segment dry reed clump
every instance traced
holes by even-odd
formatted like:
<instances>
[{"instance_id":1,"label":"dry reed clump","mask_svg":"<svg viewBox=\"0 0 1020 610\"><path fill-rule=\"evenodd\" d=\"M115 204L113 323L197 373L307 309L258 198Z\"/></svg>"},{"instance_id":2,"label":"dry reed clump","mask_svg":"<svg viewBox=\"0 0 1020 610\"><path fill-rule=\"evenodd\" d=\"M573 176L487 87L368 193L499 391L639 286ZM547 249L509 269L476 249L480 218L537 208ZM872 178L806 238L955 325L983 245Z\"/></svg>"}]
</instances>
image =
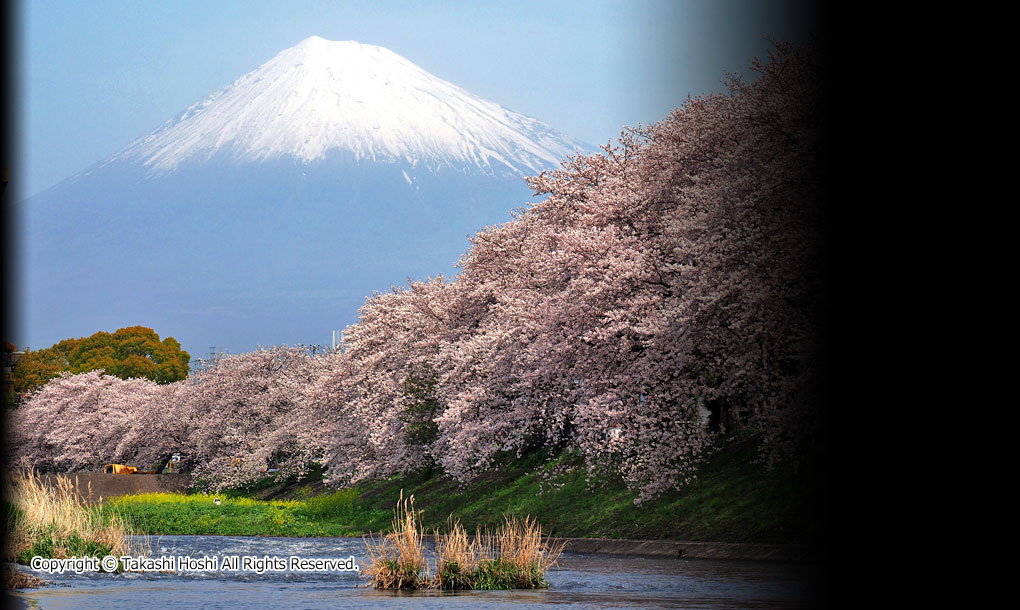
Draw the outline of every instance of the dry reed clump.
<instances>
[{"instance_id":1,"label":"dry reed clump","mask_svg":"<svg viewBox=\"0 0 1020 610\"><path fill-rule=\"evenodd\" d=\"M35 472L29 471L5 478L5 513L7 541L4 550L5 559L26 565L36 555L51 558L137 554L144 554L147 546L145 540L132 547L128 538L132 531L125 521L117 515L104 515L99 508L88 506L75 491L75 485L67 478L58 478L54 487L46 486Z\"/></svg>"},{"instance_id":2,"label":"dry reed clump","mask_svg":"<svg viewBox=\"0 0 1020 610\"><path fill-rule=\"evenodd\" d=\"M470 541L465 530L459 522L451 518L450 523L450 531L445 534L436 533L436 574L429 584L431 588L448 589L472 589L472 576L481 560L490 558L475 542Z\"/></svg>"},{"instance_id":3,"label":"dry reed clump","mask_svg":"<svg viewBox=\"0 0 1020 610\"><path fill-rule=\"evenodd\" d=\"M16 569L9 563L4 563L2 570L2 588L7 591L30 588L36 588L47 585L46 582L31 574L20 571Z\"/></svg>"},{"instance_id":4,"label":"dry reed clump","mask_svg":"<svg viewBox=\"0 0 1020 610\"><path fill-rule=\"evenodd\" d=\"M562 553L565 543L549 543L542 540L541 527L535 519L506 516L504 522L494 534L479 531L475 538L476 553L481 557L472 576L472 589L530 589L547 587L549 583L545 579L545 573L554 566Z\"/></svg>"},{"instance_id":5,"label":"dry reed clump","mask_svg":"<svg viewBox=\"0 0 1020 610\"><path fill-rule=\"evenodd\" d=\"M375 588L386 589L419 589L430 580L429 567L424 554L423 532L414 509L414 495L404 500L402 491L394 512L393 531L378 541L372 536L364 538L370 559L369 564L362 572L371 579Z\"/></svg>"},{"instance_id":6,"label":"dry reed clump","mask_svg":"<svg viewBox=\"0 0 1020 610\"><path fill-rule=\"evenodd\" d=\"M522 519L508 516L495 534L478 531L472 541L459 521L451 518L449 532L436 534L436 571L430 575L422 544L423 532L413 508L413 496L404 501L402 492L393 523L393 531L380 541L365 539L371 561L362 573L372 580L373 587L384 589L498 589L543 588L549 586L544 576L546 571L555 565L563 550L563 543L550 544L542 540L540 524L529 516Z\"/></svg>"}]
</instances>

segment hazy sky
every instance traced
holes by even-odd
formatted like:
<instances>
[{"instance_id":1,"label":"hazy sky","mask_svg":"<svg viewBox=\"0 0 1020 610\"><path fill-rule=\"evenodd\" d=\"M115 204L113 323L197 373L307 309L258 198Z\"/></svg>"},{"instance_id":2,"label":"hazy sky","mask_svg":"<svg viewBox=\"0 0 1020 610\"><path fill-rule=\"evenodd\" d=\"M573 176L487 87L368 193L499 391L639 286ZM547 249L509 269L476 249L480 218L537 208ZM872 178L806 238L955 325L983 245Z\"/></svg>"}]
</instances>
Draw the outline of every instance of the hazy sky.
<instances>
[{"instance_id":1,"label":"hazy sky","mask_svg":"<svg viewBox=\"0 0 1020 610\"><path fill-rule=\"evenodd\" d=\"M352 40L387 47L432 73L482 97L545 122L574 137L597 145L616 138L623 126L658 121L688 96L721 90L725 70L746 73L749 59L772 47L765 37L801 41L812 31L811 2L740 0L694 2L661 0L522 2L315 2L175 0L171 2L22 0L13 13L19 24L16 63L22 68L14 102L19 106L20 154L11 169L16 198L29 196L113 154L199 100L309 36L318 35L331 40Z\"/></svg>"}]
</instances>

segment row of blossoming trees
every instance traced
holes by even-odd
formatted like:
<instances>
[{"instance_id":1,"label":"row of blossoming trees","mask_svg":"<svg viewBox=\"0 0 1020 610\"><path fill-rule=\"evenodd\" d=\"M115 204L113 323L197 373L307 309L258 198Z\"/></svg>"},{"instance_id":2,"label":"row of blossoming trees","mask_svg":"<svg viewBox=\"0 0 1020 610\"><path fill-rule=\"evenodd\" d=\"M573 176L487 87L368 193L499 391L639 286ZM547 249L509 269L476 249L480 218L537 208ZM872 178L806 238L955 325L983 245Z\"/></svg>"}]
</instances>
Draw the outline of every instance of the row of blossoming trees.
<instances>
[{"instance_id":1,"label":"row of blossoming trees","mask_svg":"<svg viewBox=\"0 0 1020 610\"><path fill-rule=\"evenodd\" d=\"M464 481L509 456L543 446L579 449L591 466L613 468L646 499L689 480L693 468L725 427L750 426L762 432L764 458L772 460L790 453L812 434L820 311L822 157L821 66L813 51L779 44L767 63L752 64L759 77L751 84L730 76L728 92L691 99L660 123L627 131L601 155L569 158L561 169L528 179L542 201L516 213L512 221L477 233L454 280L431 279L369 298L338 352L312 357L296 349L276 348L228 358L182 382L162 386L139 378L125 381L93 372L56 379L30 397L14 416L11 439L16 465L63 471L90 470L109 462L153 463L171 451L185 451L197 475L222 486L252 480L270 465L294 472L313 461L326 466L329 481L342 484L434 463Z\"/></svg>"}]
</instances>

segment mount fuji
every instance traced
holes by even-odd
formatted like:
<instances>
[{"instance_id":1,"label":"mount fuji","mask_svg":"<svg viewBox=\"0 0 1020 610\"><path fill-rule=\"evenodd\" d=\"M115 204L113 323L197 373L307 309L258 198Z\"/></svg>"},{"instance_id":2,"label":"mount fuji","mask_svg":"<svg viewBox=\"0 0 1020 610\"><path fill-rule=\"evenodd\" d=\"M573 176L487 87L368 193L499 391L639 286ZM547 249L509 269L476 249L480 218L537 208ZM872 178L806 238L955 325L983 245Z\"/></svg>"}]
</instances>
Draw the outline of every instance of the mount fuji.
<instances>
[{"instance_id":1,"label":"mount fuji","mask_svg":"<svg viewBox=\"0 0 1020 610\"><path fill-rule=\"evenodd\" d=\"M468 246L467 235L510 218L509 210L525 205L532 193L521 178L557 167L567 155L595 150L537 121L483 99L433 75L385 48L350 41L336 42L313 36L286 50L107 159L20 204L22 281L18 294L23 323L22 343L38 349L60 340L140 324L175 337L196 357L214 345L239 353L265 344L326 344L331 331L353 322L365 297L411 279L452 273L454 263Z\"/></svg>"}]
</instances>

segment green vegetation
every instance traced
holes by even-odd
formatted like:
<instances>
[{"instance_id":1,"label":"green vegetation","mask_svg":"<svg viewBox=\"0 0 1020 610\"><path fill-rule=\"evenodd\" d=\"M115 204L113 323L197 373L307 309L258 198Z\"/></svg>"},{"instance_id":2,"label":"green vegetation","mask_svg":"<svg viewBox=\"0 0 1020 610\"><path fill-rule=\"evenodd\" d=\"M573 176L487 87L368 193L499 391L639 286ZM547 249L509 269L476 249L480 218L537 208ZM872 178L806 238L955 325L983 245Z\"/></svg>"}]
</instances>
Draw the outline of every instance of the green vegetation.
<instances>
[{"instance_id":1,"label":"green vegetation","mask_svg":"<svg viewBox=\"0 0 1020 610\"><path fill-rule=\"evenodd\" d=\"M803 455L798 463L782 462L769 471L764 465L752 463L757 455L758 437L742 436L725 442L699 469L697 479L678 491L669 492L657 500L635 505L636 491L628 490L620 478L610 475L589 475L577 454L563 453L548 461L548 453L534 453L509 463L464 487L434 471L399 476L355 486L364 500L363 520L353 524L363 531L385 529L389 519L387 508L396 501L400 493L413 494L425 514L424 526L429 530L442 528L447 515L457 516L468 530L496 527L506 514L540 516L546 534L564 537L592 537L757 543L810 543L821 530L814 502L818 471L812 455Z\"/></svg>"},{"instance_id":2,"label":"green vegetation","mask_svg":"<svg viewBox=\"0 0 1020 610\"><path fill-rule=\"evenodd\" d=\"M362 511L355 491L343 491L306 500L273 500L265 501L227 495L150 493L112 498L105 502L104 509L121 515L134 526L150 534L181 535L236 535L304 537L361 535L361 530L354 526L354 514ZM214 502L218 497L220 504Z\"/></svg>"},{"instance_id":3,"label":"green vegetation","mask_svg":"<svg viewBox=\"0 0 1020 610\"><path fill-rule=\"evenodd\" d=\"M145 548L130 548L127 536L133 532L121 517L112 511L101 510L84 504L67 480L61 480L56 487L46 487L34 473L14 476L8 483L7 500L3 501L5 549L4 560L28 565L33 557L56 558L134 554L142 554Z\"/></svg>"},{"instance_id":4,"label":"green vegetation","mask_svg":"<svg viewBox=\"0 0 1020 610\"><path fill-rule=\"evenodd\" d=\"M33 537L29 542L29 546L25 547L13 558L15 562L24 565L28 565L33 557L37 556L45 558L63 558L88 556L103 557L111 553L114 547L112 543L86 539L74 534L64 537L55 536L52 531Z\"/></svg>"},{"instance_id":5,"label":"green vegetation","mask_svg":"<svg viewBox=\"0 0 1020 610\"><path fill-rule=\"evenodd\" d=\"M62 372L80 373L94 370L103 369L107 374L121 378L144 377L163 384L184 379L188 376L190 356L172 336L162 340L150 327L134 326L119 329L112 333L98 332L86 338L66 339L48 348L36 350L27 350L20 360L12 375L14 391L19 395L37 389Z\"/></svg>"},{"instance_id":6,"label":"green vegetation","mask_svg":"<svg viewBox=\"0 0 1020 610\"><path fill-rule=\"evenodd\" d=\"M329 519L339 521L350 521L360 515L361 507L361 495L354 489L345 489L329 494L312 497L305 501L305 510L309 514L322 519Z\"/></svg>"},{"instance_id":7,"label":"green vegetation","mask_svg":"<svg viewBox=\"0 0 1020 610\"><path fill-rule=\"evenodd\" d=\"M516 565L499 559L483 562L465 579L471 585L463 588L497 590L546 588L549 584L537 567L533 565L522 568Z\"/></svg>"},{"instance_id":8,"label":"green vegetation","mask_svg":"<svg viewBox=\"0 0 1020 610\"><path fill-rule=\"evenodd\" d=\"M401 419L407 424L405 441L409 444L421 448L429 447L438 435L438 427L434 420L441 410L442 404L437 394L438 382L438 375L435 370L429 367L413 368L401 385Z\"/></svg>"},{"instance_id":9,"label":"green vegetation","mask_svg":"<svg viewBox=\"0 0 1020 610\"><path fill-rule=\"evenodd\" d=\"M698 478L687 486L641 506L633 504L637 494L615 476L588 473L578 456L567 451L550 459L548 453L536 452L515 460L463 487L434 469L360 484L334 493L323 487L321 470L302 480L268 478L251 486L224 492L221 506L213 504L213 496L154 494L111 499L106 503L147 533L297 536L334 536L386 531L391 527L392 508L402 495L413 495L424 514L421 524L428 531L445 529L447 517L454 516L469 530L498 528L506 515L540 516L546 534L563 537L593 537L760 543L811 543L822 527L813 502L818 472L811 455L804 455L798 463L781 463L771 470L753 462L757 454L758 437L747 435L730 439L699 469Z\"/></svg>"}]
</instances>

